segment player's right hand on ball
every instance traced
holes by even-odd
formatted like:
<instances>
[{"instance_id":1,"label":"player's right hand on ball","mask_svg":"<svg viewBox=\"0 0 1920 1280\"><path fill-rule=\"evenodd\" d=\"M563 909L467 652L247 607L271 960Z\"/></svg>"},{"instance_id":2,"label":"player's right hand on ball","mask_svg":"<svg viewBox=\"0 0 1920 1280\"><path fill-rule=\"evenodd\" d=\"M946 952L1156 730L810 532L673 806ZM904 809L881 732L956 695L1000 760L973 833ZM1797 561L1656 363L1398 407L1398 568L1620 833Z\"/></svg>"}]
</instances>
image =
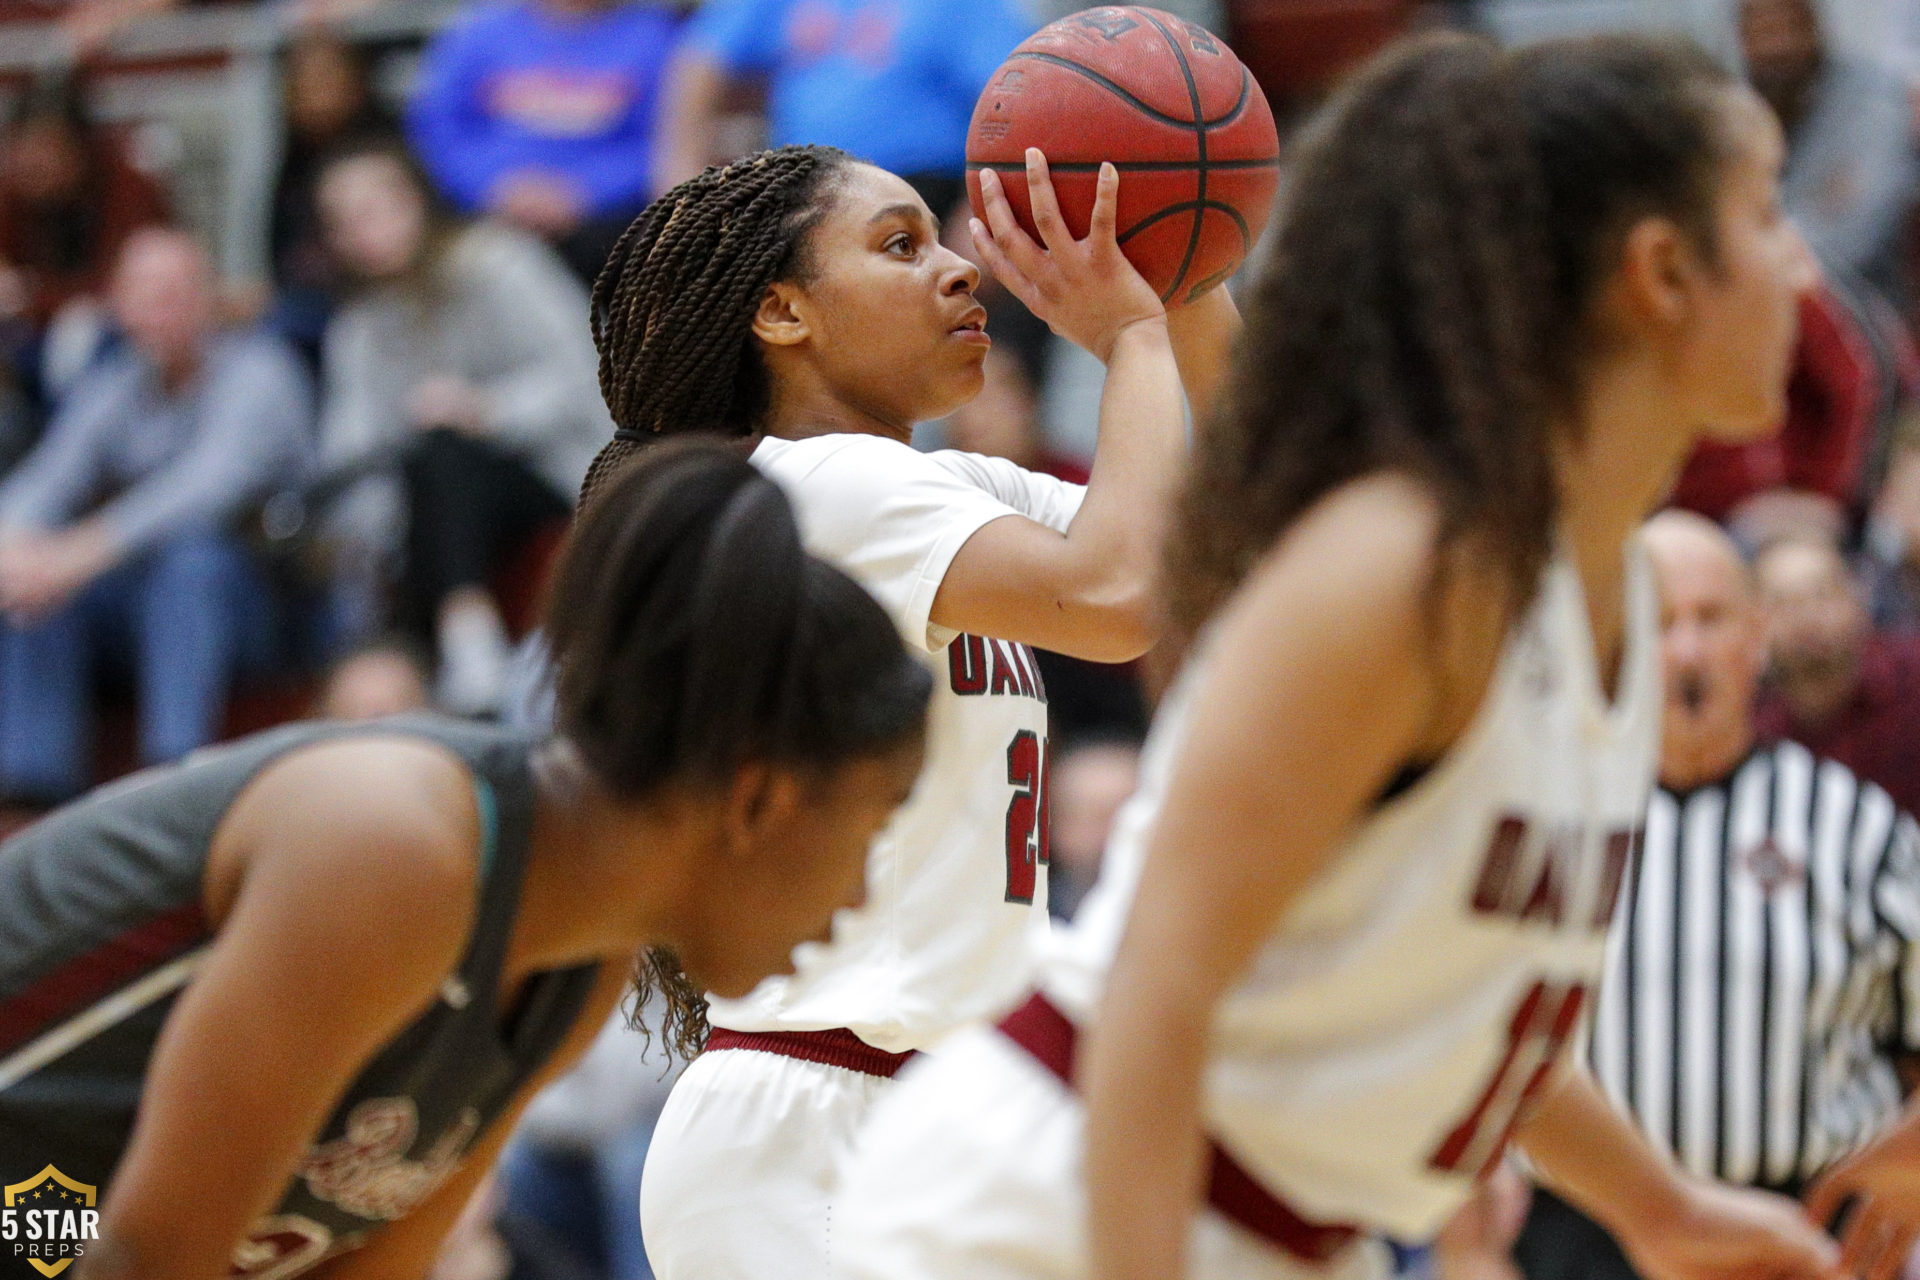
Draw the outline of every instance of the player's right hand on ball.
<instances>
[{"instance_id":1,"label":"player's right hand on ball","mask_svg":"<svg viewBox=\"0 0 1920 1280\"><path fill-rule=\"evenodd\" d=\"M1689 1179L1680 1211L1660 1215L1621 1239L1637 1271L1649 1280L1844 1280L1838 1244L1808 1221L1796 1202L1766 1192Z\"/></svg>"},{"instance_id":2,"label":"player's right hand on ball","mask_svg":"<svg viewBox=\"0 0 1920 1280\"><path fill-rule=\"evenodd\" d=\"M1119 249L1116 227L1119 172L1110 164L1101 165L1088 237L1074 240L1062 217L1043 154L1033 147L1026 151L1026 177L1034 223L1042 238L1038 244L1018 224L995 172L985 168L979 175L987 220L971 219L970 227L977 249L991 273L1055 332L1107 362L1120 333L1130 325L1164 318L1165 311L1157 296Z\"/></svg>"}]
</instances>

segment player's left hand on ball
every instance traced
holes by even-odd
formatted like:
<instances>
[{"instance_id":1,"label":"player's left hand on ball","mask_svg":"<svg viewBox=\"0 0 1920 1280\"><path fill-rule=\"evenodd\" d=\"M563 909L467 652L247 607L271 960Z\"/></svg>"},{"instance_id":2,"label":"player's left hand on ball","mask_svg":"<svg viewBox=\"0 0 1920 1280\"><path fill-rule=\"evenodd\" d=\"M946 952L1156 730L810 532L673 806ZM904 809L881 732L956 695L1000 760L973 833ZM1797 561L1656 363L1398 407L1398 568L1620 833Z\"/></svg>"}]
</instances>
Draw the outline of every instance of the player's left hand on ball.
<instances>
[{"instance_id":1,"label":"player's left hand on ball","mask_svg":"<svg viewBox=\"0 0 1920 1280\"><path fill-rule=\"evenodd\" d=\"M1843 1269L1862 1280L1897 1280L1920 1234L1920 1118L1910 1117L1823 1173L1806 1191L1807 1216L1818 1224L1831 1223L1849 1197L1854 1201L1841 1235Z\"/></svg>"},{"instance_id":2,"label":"player's left hand on ball","mask_svg":"<svg viewBox=\"0 0 1920 1280\"><path fill-rule=\"evenodd\" d=\"M1041 238L1038 244L1018 225L997 173L988 168L979 175L987 220L973 219L969 225L977 248L991 274L1055 331L1106 362L1121 331L1135 323L1159 319L1166 314L1160 300L1120 250L1116 236L1119 172L1110 164L1101 165L1088 236L1075 240L1061 214L1043 154L1031 147L1026 153L1026 178L1034 224Z\"/></svg>"},{"instance_id":3,"label":"player's left hand on ball","mask_svg":"<svg viewBox=\"0 0 1920 1280\"><path fill-rule=\"evenodd\" d=\"M1770 1193L1689 1179L1680 1210L1654 1216L1622 1241L1636 1269L1649 1280L1842 1280L1839 1245L1810 1222L1795 1202Z\"/></svg>"}]
</instances>

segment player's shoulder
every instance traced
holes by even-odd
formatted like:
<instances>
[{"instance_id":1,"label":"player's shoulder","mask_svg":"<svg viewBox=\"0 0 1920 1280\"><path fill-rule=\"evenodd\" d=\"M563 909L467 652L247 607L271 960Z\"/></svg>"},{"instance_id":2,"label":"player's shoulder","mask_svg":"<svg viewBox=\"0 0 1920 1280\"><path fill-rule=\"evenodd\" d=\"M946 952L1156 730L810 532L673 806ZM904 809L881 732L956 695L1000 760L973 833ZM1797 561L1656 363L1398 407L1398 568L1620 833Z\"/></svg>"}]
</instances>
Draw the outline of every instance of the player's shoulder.
<instances>
[{"instance_id":1,"label":"player's shoulder","mask_svg":"<svg viewBox=\"0 0 1920 1280\"><path fill-rule=\"evenodd\" d=\"M1406 477L1383 473L1353 479L1321 495L1289 523L1271 548L1254 565L1222 611L1222 624L1235 619L1259 632L1285 623L1288 635L1299 641L1339 630L1364 632L1374 637L1373 650L1388 636L1400 636L1410 653L1424 647L1437 565L1436 541L1441 525L1440 505L1428 489Z\"/></svg>"},{"instance_id":2,"label":"player's shoulder","mask_svg":"<svg viewBox=\"0 0 1920 1280\"><path fill-rule=\"evenodd\" d=\"M846 432L816 435L798 439L766 437L755 448L751 460L767 474L784 483L797 486L815 484L862 487L953 476L953 469L902 441L869 433Z\"/></svg>"},{"instance_id":3,"label":"player's shoulder","mask_svg":"<svg viewBox=\"0 0 1920 1280\"><path fill-rule=\"evenodd\" d=\"M985 487L991 487L995 477L1013 477L1024 479L1044 473L1034 471L1006 458L953 449L941 449L925 453L928 462L954 475Z\"/></svg>"},{"instance_id":4,"label":"player's shoulder","mask_svg":"<svg viewBox=\"0 0 1920 1280\"><path fill-rule=\"evenodd\" d=\"M1333 589L1378 599L1388 597L1410 604L1421 602L1442 565L1437 549L1444 520L1443 505L1431 489L1411 476L1382 470L1353 479L1326 492L1304 509L1283 533L1268 558L1266 576L1283 579L1300 574L1325 581Z\"/></svg>"},{"instance_id":5,"label":"player's shoulder","mask_svg":"<svg viewBox=\"0 0 1920 1280\"><path fill-rule=\"evenodd\" d=\"M1347 641L1396 658L1410 671L1421 671L1439 707L1434 719L1437 741L1448 741L1471 720L1503 653L1513 618L1513 587L1495 557L1471 535L1447 539L1445 503L1429 486L1405 472L1379 471L1350 480L1324 494L1300 515L1249 579L1248 604L1277 620L1308 614L1347 632Z\"/></svg>"},{"instance_id":6,"label":"player's shoulder","mask_svg":"<svg viewBox=\"0 0 1920 1280\"><path fill-rule=\"evenodd\" d=\"M260 770L236 801L222 825L224 835L246 832L254 845L297 843L315 863L337 862L355 867L355 875L404 879L411 890L459 899L469 896L477 873L482 821L472 767L447 746L418 734L372 733L330 736L283 754Z\"/></svg>"}]
</instances>

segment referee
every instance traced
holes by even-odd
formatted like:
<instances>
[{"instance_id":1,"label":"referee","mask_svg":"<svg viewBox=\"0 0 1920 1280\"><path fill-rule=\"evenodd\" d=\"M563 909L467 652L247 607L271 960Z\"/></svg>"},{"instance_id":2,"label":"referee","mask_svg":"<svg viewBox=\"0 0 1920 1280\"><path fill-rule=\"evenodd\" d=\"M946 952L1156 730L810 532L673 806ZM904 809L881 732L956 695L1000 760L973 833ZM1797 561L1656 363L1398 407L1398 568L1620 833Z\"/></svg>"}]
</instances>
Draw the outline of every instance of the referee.
<instances>
[{"instance_id":1,"label":"referee","mask_svg":"<svg viewBox=\"0 0 1920 1280\"><path fill-rule=\"evenodd\" d=\"M1844 1228L1848 1271L1878 1280L1896 1276L1920 1228L1920 1118L1906 1119L1903 1071L1920 1051L1920 832L1881 789L1792 742L1756 743L1753 696L1764 661L1764 621L1747 568L1721 528L1696 516L1668 512L1648 525L1647 543L1661 584L1666 705L1659 788L1652 794L1638 863L1616 913L1605 978L1594 1013L1590 1050L1597 1080L1653 1140L1695 1175L1802 1195L1824 1222L1850 1193L1859 1198ZM1542 1190L1515 1247L1515 1259L1529 1280L1631 1280L1631 1265L1599 1228Z\"/></svg>"}]
</instances>

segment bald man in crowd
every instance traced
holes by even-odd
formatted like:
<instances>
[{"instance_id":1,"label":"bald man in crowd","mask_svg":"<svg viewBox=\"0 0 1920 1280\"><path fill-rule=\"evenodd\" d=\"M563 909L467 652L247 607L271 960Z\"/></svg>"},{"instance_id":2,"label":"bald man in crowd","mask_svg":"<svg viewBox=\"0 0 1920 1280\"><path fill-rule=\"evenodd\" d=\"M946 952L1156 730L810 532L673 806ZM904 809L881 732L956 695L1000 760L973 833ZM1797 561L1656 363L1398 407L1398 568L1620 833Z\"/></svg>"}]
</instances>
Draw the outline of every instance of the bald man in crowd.
<instances>
[{"instance_id":1,"label":"bald man in crowd","mask_svg":"<svg viewBox=\"0 0 1920 1280\"><path fill-rule=\"evenodd\" d=\"M250 620L264 629L265 583L233 526L249 503L299 477L310 447L311 395L297 359L273 337L222 328L212 263L201 245L177 229L149 228L128 238L110 283L109 304L126 344L91 369L66 399L34 449L0 485L0 800L39 806L67 799L90 784L89 726L95 657L129 655L140 707L139 740L144 762L171 760L213 739Z\"/></svg>"},{"instance_id":2,"label":"bald man in crowd","mask_svg":"<svg viewBox=\"0 0 1920 1280\"><path fill-rule=\"evenodd\" d=\"M1819 1221L1831 1221L1846 1195L1859 1197L1842 1235L1851 1275L1894 1280L1920 1232L1920 1117L1908 1117L1902 1069L1920 1048L1920 833L1883 790L1793 741L1764 742L1757 733L1752 708L1766 653L1766 621L1750 571L1720 526L1695 515L1669 511L1650 522L1645 535L1662 594L1661 654L1666 690L1659 785L1651 799L1634 874L1622 891L1590 1037L1593 1070L1607 1093L1655 1142L1695 1175L1805 1198ZM1541 1190L1514 1253L1528 1280L1630 1280L1633 1266L1600 1228Z\"/></svg>"}]
</instances>

